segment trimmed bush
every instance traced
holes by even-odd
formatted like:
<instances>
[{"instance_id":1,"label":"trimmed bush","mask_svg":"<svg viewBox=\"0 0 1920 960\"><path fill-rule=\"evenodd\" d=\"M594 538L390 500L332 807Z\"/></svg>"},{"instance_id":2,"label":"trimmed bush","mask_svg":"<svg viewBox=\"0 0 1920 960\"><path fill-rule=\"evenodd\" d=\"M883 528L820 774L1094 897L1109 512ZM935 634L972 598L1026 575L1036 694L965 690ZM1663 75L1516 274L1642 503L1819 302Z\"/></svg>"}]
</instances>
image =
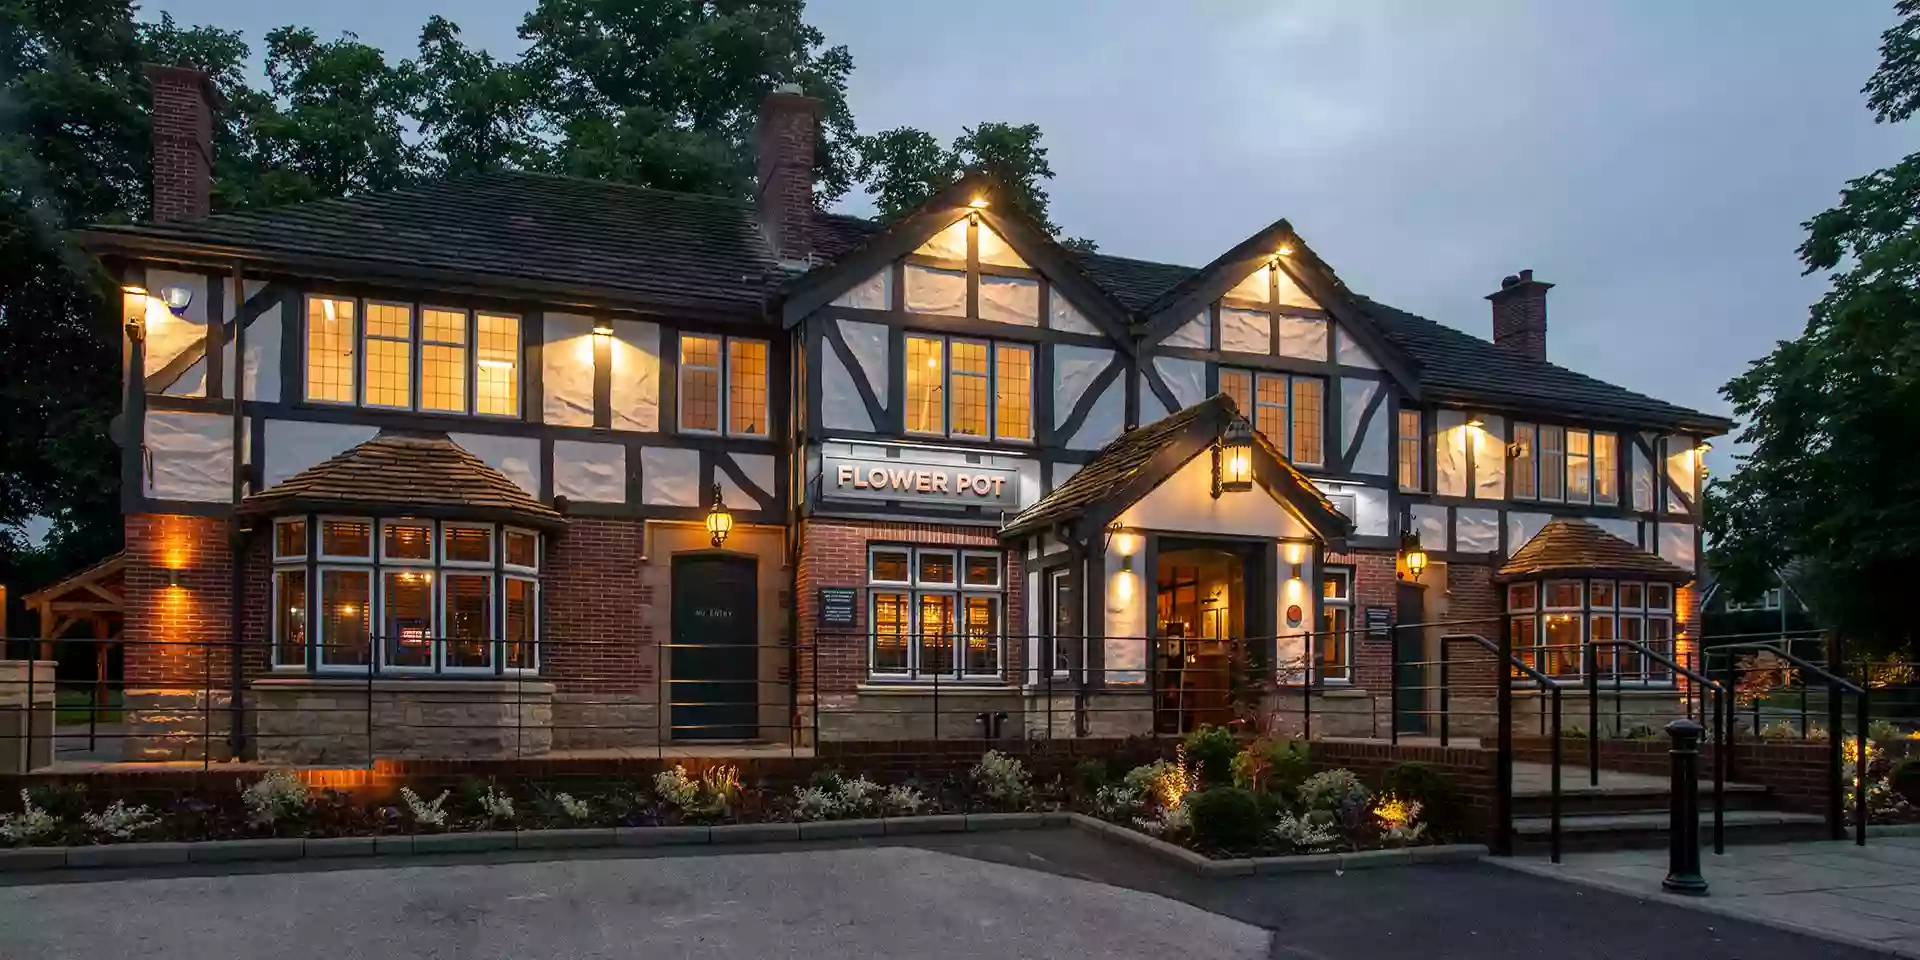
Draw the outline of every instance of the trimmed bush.
<instances>
[{"instance_id":1,"label":"trimmed bush","mask_svg":"<svg viewBox=\"0 0 1920 960\"><path fill-rule=\"evenodd\" d=\"M1888 777L1888 784L1894 793L1904 798L1910 803L1920 806L1920 758L1909 758L1896 763L1892 768Z\"/></svg>"},{"instance_id":2,"label":"trimmed bush","mask_svg":"<svg viewBox=\"0 0 1920 960\"><path fill-rule=\"evenodd\" d=\"M1304 742L1275 740L1263 738L1250 743L1237 754L1232 761L1233 785L1260 794L1275 794L1290 803L1297 794L1300 786L1312 774L1308 749Z\"/></svg>"},{"instance_id":3,"label":"trimmed bush","mask_svg":"<svg viewBox=\"0 0 1920 960\"><path fill-rule=\"evenodd\" d=\"M1259 846L1269 830L1259 802L1251 791L1234 787L1216 787L1188 797L1186 803L1189 808L1194 841L1200 848L1228 851L1243 851Z\"/></svg>"},{"instance_id":4,"label":"trimmed bush","mask_svg":"<svg viewBox=\"0 0 1920 960\"><path fill-rule=\"evenodd\" d=\"M1230 729L1211 725L1204 725L1187 736L1184 741L1186 761L1204 787L1226 786L1234 783L1232 768L1234 759L1240 751L1238 740Z\"/></svg>"},{"instance_id":5,"label":"trimmed bush","mask_svg":"<svg viewBox=\"0 0 1920 960\"><path fill-rule=\"evenodd\" d=\"M1430 832L1439 837L1451 839L1463 836L1467 829L1467 813L1464 798L1446 777L1428 765L1414 761L1404 761L1389 768L1381 778L1381 794L1389 794L1419 804Z\"/></svg>"}]
</instances>

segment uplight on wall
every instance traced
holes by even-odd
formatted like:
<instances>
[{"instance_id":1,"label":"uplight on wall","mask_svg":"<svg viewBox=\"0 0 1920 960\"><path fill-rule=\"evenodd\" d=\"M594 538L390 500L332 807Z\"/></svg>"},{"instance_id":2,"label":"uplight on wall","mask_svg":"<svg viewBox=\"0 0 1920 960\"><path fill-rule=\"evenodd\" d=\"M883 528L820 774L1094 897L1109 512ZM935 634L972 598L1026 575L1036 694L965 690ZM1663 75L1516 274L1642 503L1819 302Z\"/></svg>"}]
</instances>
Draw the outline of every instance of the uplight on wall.
<instances>
[{"instance_id":1,"label":"uplight on wall","mask_svg":"<svg viewBox=\"0 0 1920 960\"><path fill-rule=\"evenodd\" d=\"M1465 422L1467 427L1480 428L1484 428L1486 424L1485 418L1477 414L1470 414Z\"/></svg>"}]
</instances>

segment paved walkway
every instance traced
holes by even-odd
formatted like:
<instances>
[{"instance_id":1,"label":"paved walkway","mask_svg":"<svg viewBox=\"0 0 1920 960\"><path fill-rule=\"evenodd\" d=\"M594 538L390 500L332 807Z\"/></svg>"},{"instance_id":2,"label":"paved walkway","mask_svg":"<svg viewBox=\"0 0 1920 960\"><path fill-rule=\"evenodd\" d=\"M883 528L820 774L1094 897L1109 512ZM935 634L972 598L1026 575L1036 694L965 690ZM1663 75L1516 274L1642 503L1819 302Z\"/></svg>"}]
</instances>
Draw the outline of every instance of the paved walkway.
<instances>
[{"instance_id":1,"label":"paved walkway","mask_svg":"<svg viewBox=\"0 0 1920 960\"><path fill-rule=\"evenodd\" d=\"M1666 849L1567 854L1559 866L1532 858L1503 861L1502 865L1541 875L1817 935L1920 959L1920 836L1870 836L1864 848L1840 841L1730 847L1724 856L1703 852L1702 873L1711 887L1703 899L1663 893L1659 884L1667 872Z\"/></svg>"}]
</instances>

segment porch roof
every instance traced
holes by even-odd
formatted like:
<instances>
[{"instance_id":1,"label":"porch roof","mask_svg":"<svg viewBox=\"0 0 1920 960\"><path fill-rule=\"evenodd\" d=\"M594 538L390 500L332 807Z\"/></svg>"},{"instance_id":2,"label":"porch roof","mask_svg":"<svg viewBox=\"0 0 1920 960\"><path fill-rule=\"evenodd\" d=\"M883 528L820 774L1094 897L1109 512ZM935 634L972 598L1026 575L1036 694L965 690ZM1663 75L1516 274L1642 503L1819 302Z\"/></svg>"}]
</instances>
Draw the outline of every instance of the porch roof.
<instances>
[{"instance_id":1,"label":"porch roof","mask_svg":"<svg viewBox=\"0 0 1920 960\"><path fill-rule=\"evenodd\" d=\"M1544 578L1554 576L1615 576L1682 583L1695 579L1695 575L1662 558L1610 534L1589 522L1573 518L1556 518L1548 523L1500 567L1495 579L1505 581Z\"/></svg>"},{"instance_id":2,"label":"porch roof","mask_svg":"<svg viewBox=\"0 0 1920 960\"><path fill-rule=\"evenodd\" d=\"M1085 540L1219 439L1229 424L1241 418L1232 398L1222 393L1149 424L1129 431L1102 448L1090 462L1046 496L1013 518L999 531L1003 541L1065 524L1074 526ZM1324 540L1340 540L1352 532L1352 523L1258 431L1253 432L1255 476Z\"/></svg>"},{"instance_id":3,"label":"porch roof","mask_svg":"<svg viewBox=\"0 0 1920 960\"><path fill-rule=\"evenodd\" d=\"M243 500L239 512L261 517L313 512L351 512L507 522L555 530L565 524L563 517L444 434L384 431L373 438Z\"/></svg>"}]
</instances>

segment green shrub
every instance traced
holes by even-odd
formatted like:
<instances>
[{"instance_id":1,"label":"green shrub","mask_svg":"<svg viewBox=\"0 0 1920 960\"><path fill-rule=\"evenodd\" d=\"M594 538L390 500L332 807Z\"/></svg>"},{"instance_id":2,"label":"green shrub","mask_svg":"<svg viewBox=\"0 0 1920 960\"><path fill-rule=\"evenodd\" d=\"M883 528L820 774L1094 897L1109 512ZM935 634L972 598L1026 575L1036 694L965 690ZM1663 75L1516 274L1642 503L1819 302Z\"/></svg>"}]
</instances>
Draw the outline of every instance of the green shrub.
<instances>
[{"instance_id":1,"label":"green shrub","mask_svg":"<svg viewBox=\"0 0 1920 960\"><path fill-rule=\"evenodd\" d=\"M1465 800L1446 777L1427 764L1406 760L1391 767L1382 775L1381 792L1420 804L1424 820L1433 834L1448 839L1461 837L1467 829Z\"/></svg>"},{"instance_id":2,"label":"green shrub","mask_svg":"<svg viewBox=\"0 0 1920 960\"><path fill-rule=\"evenodd\" d=\"M1083 795L1093 795L1109 783L1109 774L1107 762L1103 759L1089 758L1080 761L1073 767L1073 781Z\"/></svg>"},{"instance_id":3,"label":"green shrub","mask_svg":"<svg viewBox=\"0 0 1920 960\"><path fill-rule=\"evenodd\" d=\"M1251 791L1235 787L1215 787L1187 797L1195 843L1202 848L1226 851L1242 851L1258 846L1267 832L1268 826L1258 800Z\"/></svg>"},{"instance_id":4,"label":"green shrub","mask_svg":"<svg viewBox=\"0 0 1920 960\"><path fill-rule=\"evenodd\" d=\"M1887 720L1882 719L1872 721L1868 728L1868 739L1877 743L1884 748L1889 747L1905 738L1904 734L1897 725Z\"/></svg>"},{"instance_id":5,"label":"green shrub","mask_svg":"<svg viewBox=\"0 0 1920 960\"><path fill-rule=\"evenodd\" d=\"M1240 751L1238 740L1230 729L1211 725L1204 725L1187 736L1184 741L1186 760L1189 768L1194 771L1203 787L1225 786L1233 783L1232 763L1235 757Z\"/></svg>"},{"instance_id":6,"label":"green shrub","mask_svg":"<svg viewBox=\"0 0 1920 960\"><path fill-rule=\"evenodd\" d=\"M1299 787L1311 774L1307 745L1300 741L1283 741L1263 738L1250 743L1236 754L1232 762L1233 785L1260 794L1274 794L1289 801L1297 794Z\"/></svg>"},{"instance_id":7,"label":"green shrub","mask_svg":"<svg viewBox=\"0 0 1920 960\"><path fill-rule=\"evenodd\" d=\"M1896 763L1891 770L1887 780L1892 791L1914 805L1920 805L1920 758L1909 758Z\"/></svg>"}]
</instances>

